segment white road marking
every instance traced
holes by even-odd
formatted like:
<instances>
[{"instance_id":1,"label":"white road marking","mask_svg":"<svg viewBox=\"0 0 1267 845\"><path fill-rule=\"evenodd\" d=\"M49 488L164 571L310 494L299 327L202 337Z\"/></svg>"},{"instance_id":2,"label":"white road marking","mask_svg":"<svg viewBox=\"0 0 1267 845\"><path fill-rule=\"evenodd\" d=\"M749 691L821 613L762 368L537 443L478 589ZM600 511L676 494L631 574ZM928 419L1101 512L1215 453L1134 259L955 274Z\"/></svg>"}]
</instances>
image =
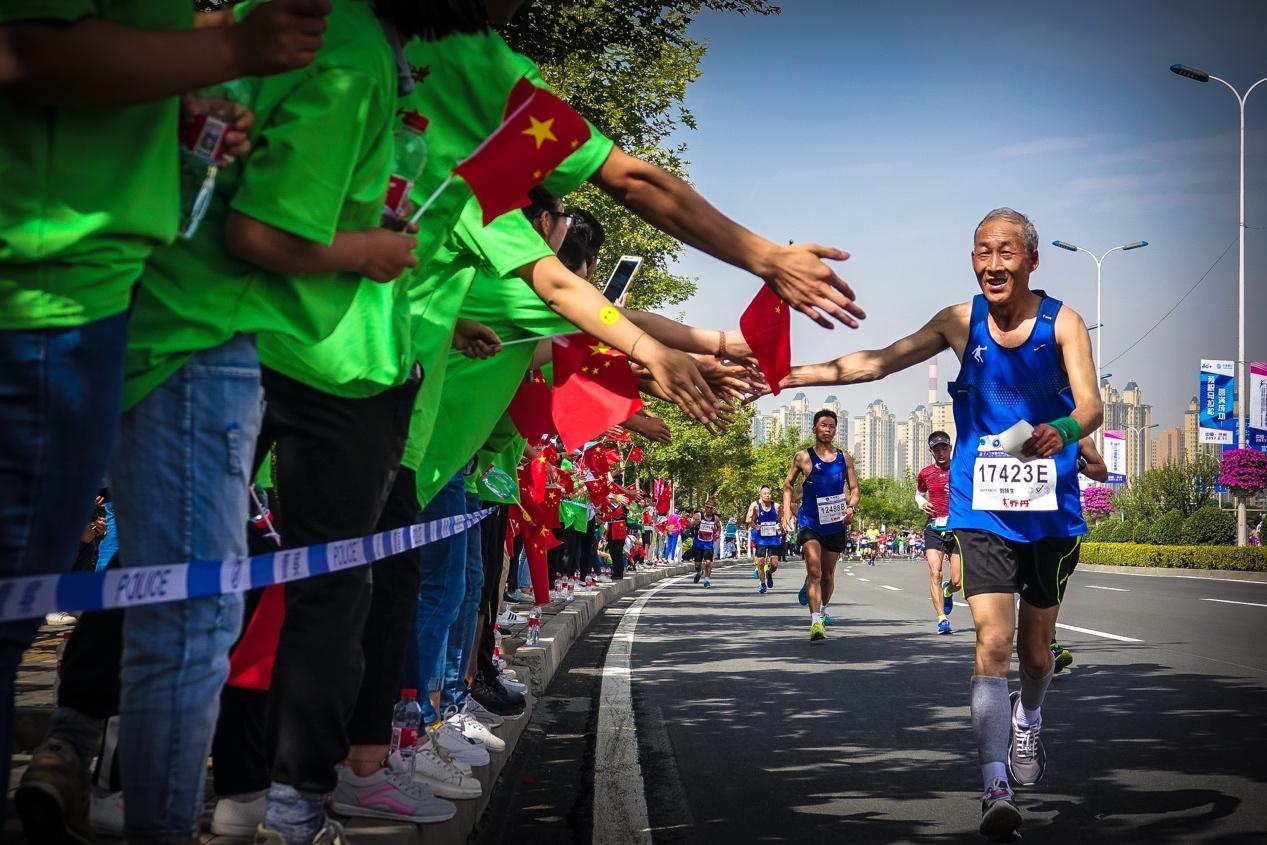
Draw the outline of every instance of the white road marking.
<instances>
[{"instance_id":1,"label":"white road marking","mask_svg":"<svg viewBox=\"0 0 1267 845\"><path fill-rule=\"evenodd\" d=\"M968 607L971 605L967 604L969 603L956 601L955 600L954 605L960 607Z\"/></svg>"},{"instance_id":2,"label":"white road marking","mask_svg":"<svg viewBox=\"0 0 1267 845\"><path fill-rule=\"evenodd\" d=\"M625 611L610 642L604 664L600 695L594 770L594 794L606 796L605 800L594 802L592 841L604 845L652 844L643 778L638 757L638 745L631 694L631 650L640 614L646 603L660 590L694 576L690 574L666 580L637 599Z\"/></svg>"},{"instance_id":3,"label":"white road marking","mask_svg":"<svg viewBox=\"0 0 1267 845\"><path fill-rule=\"evenodd\" d=\"M1209 598L1201 598L1202 601L1216 602L1220 603L1267 608L1267 604L1259 603L1228 600Z\"/></svg>"},{"instance_id":4,"label":"white road marking","mask_svg":"<svg viewBox=\"0 0 1267 845\"><path fill-rule=\"evenodd\" d=\"M869 582L869 579L860 577L856 579L863 582Z\"/></svg>"},{"instance_id":5,"label":"white road marking","mask_svg":"<svg viewBox=\"0 0 1267 845\"><path fill-rule=\"evenodd\" d=\"M1122 592L1128 592L1131 590L1124 588L1120 588L1097 585L1084 585L1086 588Z\"/></svg>"},{"instance_id":6,"label":"white road marking","mask_svg":"<svg viewBox=\"0 0 1267 845\"><path fill-rule=\"evenodd\" d=\"M1231 578L1222 578L1207 576L1172 575L1150 576L1134 573L1120 573L1123 574L1136 575L1139 577L1165 577L1192 580L1206 580L1250 584L1267 585L1267 581Z\"/></svg>"},{"instance_id":7,"label":"white road marking","mask_svg":"<svg viewBox=\"0 0 1267 845\"><path fill-rule=\"evenodd\" d=\"M1085 628L1060 623L1056 623L1056 627L1061 629L1068 630L1089 635L1106 638L1117 641L1131 643L1138 643L1143 642L1142 640Z\"/></svg>"},{"instance_id":8,"label":"white road marking","mask_svg":"<svg viewBox=\"0 0 1267 845\"><path fill-rule=\"evenodd\" d=\"M887 585L879 585L884 589L895 591L903 591L899 588Z\"/></svg>"}]
</instances>

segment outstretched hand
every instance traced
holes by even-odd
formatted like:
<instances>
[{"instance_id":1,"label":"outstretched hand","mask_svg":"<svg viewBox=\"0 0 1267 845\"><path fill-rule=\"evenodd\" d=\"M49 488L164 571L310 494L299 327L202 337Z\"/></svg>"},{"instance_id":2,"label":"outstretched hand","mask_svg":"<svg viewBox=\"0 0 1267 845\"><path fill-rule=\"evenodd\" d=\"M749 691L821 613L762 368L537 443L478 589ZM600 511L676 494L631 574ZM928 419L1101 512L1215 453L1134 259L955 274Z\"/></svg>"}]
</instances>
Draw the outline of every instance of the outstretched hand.
<instances>
[{"instance_id":1,"label":"outstretched hand","mask_svg":"<svg viewBox=\"0 0 1267 845\"><path fill-rule=\"evenodd\" d=\"M851 328L857 328L865 313L854 301L855 295L851 287L825 264L824 260L845 261L850 255L842 250L811 243L774 247L760 275L781 299L825 328L833 328L832 318Z\"/></svg>"}]
</instances>

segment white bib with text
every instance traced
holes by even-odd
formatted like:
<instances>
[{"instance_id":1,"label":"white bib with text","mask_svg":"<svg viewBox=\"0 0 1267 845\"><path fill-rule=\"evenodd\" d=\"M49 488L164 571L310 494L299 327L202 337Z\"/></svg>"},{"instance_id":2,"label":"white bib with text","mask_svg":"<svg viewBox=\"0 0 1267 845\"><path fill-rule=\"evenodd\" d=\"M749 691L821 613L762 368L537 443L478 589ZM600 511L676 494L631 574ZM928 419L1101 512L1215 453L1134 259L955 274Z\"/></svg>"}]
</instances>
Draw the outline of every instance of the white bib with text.
<instances>
[{"instance_id":1,"label":"white bib with text","mask_svg":"<svg viewBox=\"0 0 1267 845\"><path fill-rule=\"evenodd\" d=\"M1003 451L981 450L974 464L972 506L974 510L1015 512L1032 511L1055 511L1058 506L1056 492L1057 473L1055 462L1052 458L1023 461Z\"/></svg>"},{"instance_id":2,"label":"white bib with text","mask_svg":"<svg viewBox=\"0 0 1267 845\"><path fill-rule=\"evenodd\" d=\"M842 493L828 496L822 496L817 498L818 520L820 525L826 525L844 522L845 495Z\"/></svg>"}]
</instances>

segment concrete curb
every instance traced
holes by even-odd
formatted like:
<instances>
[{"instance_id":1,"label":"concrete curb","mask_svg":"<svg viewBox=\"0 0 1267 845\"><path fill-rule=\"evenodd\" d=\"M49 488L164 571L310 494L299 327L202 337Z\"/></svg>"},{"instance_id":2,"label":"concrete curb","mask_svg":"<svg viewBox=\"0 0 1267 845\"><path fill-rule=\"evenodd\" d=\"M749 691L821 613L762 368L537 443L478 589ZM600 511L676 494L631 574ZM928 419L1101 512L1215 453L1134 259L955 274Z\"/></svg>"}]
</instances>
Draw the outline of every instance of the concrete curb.
<instances>
[{"instance_id":1,"label":"concrete curb","mask_svg":"<svg viewBox=\"0 0 1267 845\"><path fill-rule=\"evenodd\" d=\"M1223 570L1179 568L1166 568L1080 563L1077 570L1081 570L1131 575L1201 577L1224 580L1233 580L1251 581L1267 583L1267 572L1255 571Z\"/></svg>"},{"instance_id":2,"label":"concrete curb","mask_svg":"<svg viewBox=\"0 0 1267 845\"><path fill-rule=\"evenodd\" d=\"M624 597L666 578L693 572L692 564L678 564L637 571L618 582L603 584L592 590L577 591L573 602L556 608L543 608L540 647L518 646L508 658L521 680L529 684L529 705L523 716L513 722L508 720L494 732L506 742L506 751L490 754L490 764L473 769L484 787L481 799L456 802L459 814L443 824L414 825L364 819L349 820L345 825L353 842L367 841L382 845L463 845L470 839L483 815L499 777L531 719L535 700L542 696L570 649L602 610ZM239 845L243 840L214 837L203 840L210 845ZM516 639L506 636L502 642L513 647Z\"/></svg>"}]
</instances>

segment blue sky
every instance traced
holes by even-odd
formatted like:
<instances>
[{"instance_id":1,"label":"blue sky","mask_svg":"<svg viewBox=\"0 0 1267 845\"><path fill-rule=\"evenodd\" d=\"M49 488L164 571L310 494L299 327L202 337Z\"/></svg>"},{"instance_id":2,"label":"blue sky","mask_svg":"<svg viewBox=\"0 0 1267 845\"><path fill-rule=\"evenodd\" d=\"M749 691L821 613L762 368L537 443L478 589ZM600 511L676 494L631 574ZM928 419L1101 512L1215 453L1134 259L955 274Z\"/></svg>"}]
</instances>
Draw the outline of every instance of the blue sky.
<instances>
[{"instance_id":1,"label":"blue sky","mask_svg":"<svg viewBox=\"0 0 1267 845\"><path fill-rule=\"evenodd\" d=\"M785 0L782 15L766 18L705 13L692 32L709 43L700 78L689 90L687 104L698 118L699 129L684 133L693 184L723 211L773 241L814 240L850 251L852 258L838 267L870 315L860 330L823 330L799 315L793 317L793 362L824 360L858 348L876 348L912 331L943 305L965 300L977 291L969 260L972 230L984 211L1007 204L1032 216L1041 236L1040 265L1032 279L1095 323L1095 266L1089 257L1048 246L1056 237L1099 252L1142 238L1150 247L1107 257L1103 285L1104 359L1115 387L1136 380L1162 426L1177 425L1195 388L1200 357L1236 359L1237 105L1230 91L1214 82L1199 84L1169 73L1173 61L1199 66L1242 88L1267 75L1267 2L931 2L841 2ZM1267 88L1264 82L1247 103L1247 358L1267 361ZM752 277L690 250L678 269L701 279L700 292L679 311L693 324L733 325L757 286ZM878 397L901 417L926 397L926 368L921 366L876 384L809 391L811 401L836 393L852 417ZM1189 298L1142 342L1125 352L1205 273L1229 244L1233 245ZM940 357L942 399L958 364L948 351ZM791 397L785 395L760 401L768 409Z\"/></svg>"}]
</instances>

